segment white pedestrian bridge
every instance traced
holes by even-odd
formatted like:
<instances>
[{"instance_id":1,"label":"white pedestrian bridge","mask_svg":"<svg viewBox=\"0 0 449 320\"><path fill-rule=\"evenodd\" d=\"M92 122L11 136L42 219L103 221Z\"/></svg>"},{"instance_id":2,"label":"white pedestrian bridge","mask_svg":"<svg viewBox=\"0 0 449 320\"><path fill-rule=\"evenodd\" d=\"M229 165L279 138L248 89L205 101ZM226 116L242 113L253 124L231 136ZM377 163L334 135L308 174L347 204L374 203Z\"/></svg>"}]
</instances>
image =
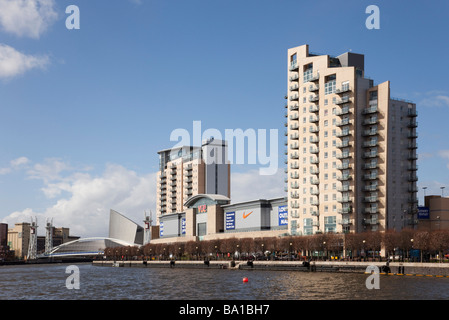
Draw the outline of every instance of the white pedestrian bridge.
<instances>
[{"instance_id":1,"label":"white pedestrian bridge","mask_svg":"<svg viewBox=\"0 0 449 320\"><path fill-rule=\"evenodd\" d=\"M130 243L126 241L118 239L101 237L92 237L88 238L83 238L62 244L52 249L49 253L38 255L38 258L63 257L90 256L94 256L103 255L105 248L111 247L130 246L134 246L134 243Z\"/></svg>"}]
</instances>

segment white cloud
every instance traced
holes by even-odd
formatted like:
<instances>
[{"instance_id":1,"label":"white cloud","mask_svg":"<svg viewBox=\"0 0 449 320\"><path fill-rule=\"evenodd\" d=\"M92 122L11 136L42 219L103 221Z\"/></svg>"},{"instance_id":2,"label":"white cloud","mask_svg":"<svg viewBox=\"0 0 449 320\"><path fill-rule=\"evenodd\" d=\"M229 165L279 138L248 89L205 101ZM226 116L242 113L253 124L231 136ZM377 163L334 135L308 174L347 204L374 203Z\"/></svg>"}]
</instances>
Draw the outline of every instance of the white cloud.
<instances>
[{"instance_id":1,"label":"white cloud","mask_svg":"<svg viewBox=\"0 0 449 320\"><path fill-rule=\"evenodd\" d=\"M71 234L83 237L108 235L110 208L122 213L132 220L142 225L143 214L151 210L155 215L156 201L156 173L139 174L120 165L114 164L107 164L104 171L98 175L94 175L90 172L86 172L81 168L76 168L60 159L50 158L40 163L29 166L30 161L19 158L10 163L26 163L29 177L42 180L43 184L41 191L51 203L46 208L38 210L30 208L20 211L16 211L4 218L3 222L11 224L30 221L31 217L36 216L41 226L48 218L52 218L56 227L69 227ZM231 193L232 202L246 201L263 198L272 198L285 196L284 187L285 172L280 168L274 176L260 175L258 169L243 172L233 172L231 179L232 188ZM42 227L37 231L41 234L45 233Z\"/></svg>"},{"instance_id":2,"label":"white cloud","mask_svg":"<svg viewBox=\"0 0 449 320\"><path fill-rule=\"evenodd\" d=\"M442 91L432 91L425 93L421 94L415 93L416 94L421 97L422 97L417 104L418 106L429 107L449 107L449 95L446 93Z\"/></svg>"},{"instance_id":3,"label":"white cloud","mask_svg":"<svg viewBox=\"0 0 449 320\"><path fill-rule=\"evenodd\" d=\"M54 199L52 204L40 212L36 212L30 208L12 213L2 220L10 224L29 220L36 215L41 224L48 218L53 218L54 225L58 227L68 227L72 235L84 237L95 236L108 236L110 208L121 212L137 223L142 224L144 211L152 210L154 215L156 192L156 174L139 175L135 172L115 164L108 164L102 174L96 177L84 172L74 172L74 168L58 159L48 159L42 164L35 165L29 172L35 179L42 179L44 186L41 190L48 199ZM42 229L37 231L42 235ZM55 165L52 171L51 164ZM70 173L64 176L66 172Z\"/></svg>"},{"instance_id":4,"label":"white cloud","mask_svg":"<svg viewBox=\"0 0 449 320\"><path fill-rule=\"evenodd\" d=\"M285 174L283 169L278 169L275 175L260 175L258 169L254 169L246 172L231 172L231 201L234 203L259 199L265 199L281 197L288 195L284 191L284 187L285 185L284 180L287 175Z\"/></svg>"},{"instance_id":5,"label":"white cloud","mask_svg":"<svg viewBox=\"0 0 449 320\"><path fill-rule=\"evenodd\" d=\"M19 157L19 158L11 160L10 163L10 167L0 168L0 175L4 175L13 172L13 170L18 170L25 166L29 163L29 159L25 157Z\"/></svg>"},{"instance_id":6,"label":"white cloud","mask_svg":"<svg viewBox=\"0 0 449 320\"><path fill-rule=\"evenodd\" d=\"M71 171L73 168L68 164L59 159L55 158L47 158L43 163L39 163L34 165L32 169L28 170L28 174L31 179L39 179L43 180L46 185L50 181L60 180L63 178L59 175L64 171Z\"/></svg>"},{"instance_id":7,"label":"white cloud","mask_svg":"<svg viewBox=\"0 0 449 320\"><path fill-rule=\"evenodd\" d=\"M58 14L55 9L56 5L55 0L0 0L0 26L2 30L20 37L28 37L37 39L58 19Z\"/></svg>"},{"instance_id":8,"label":"white cloud","mask_svg":"<svg viewBox=\"0 0 449 320\"><path fill-rule=\"evenodd\" d=\"M36 56L24 54L9 46L4 44L0 44L0 78L9 79L22 74L30 70L35 69L44 69L49 64L50 60L48 56Z\"/></svg>"}]
</instances>

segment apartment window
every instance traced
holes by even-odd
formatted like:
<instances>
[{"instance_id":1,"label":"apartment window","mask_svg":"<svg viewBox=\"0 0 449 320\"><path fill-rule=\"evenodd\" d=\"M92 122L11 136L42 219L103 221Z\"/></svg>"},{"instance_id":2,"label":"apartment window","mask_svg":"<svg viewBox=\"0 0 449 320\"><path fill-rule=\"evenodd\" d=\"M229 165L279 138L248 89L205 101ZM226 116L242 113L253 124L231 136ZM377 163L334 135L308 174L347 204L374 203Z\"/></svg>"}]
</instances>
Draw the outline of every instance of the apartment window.
<instances>
[{"instance_id":1,"label":"apartment window","mask_svg":"<svg viewBox=\"0 0 449 320\"><path fill-rule=\"evenodd\" d=\"M329 217L324 217L324 226L325 232L335 232L336 230L336 216L327 216Z\"/></svg>"},{"instance_id":2,"label":"apartment window","mask_svg":"<svg viewBox=\"0 0 449 320\"><path fill-rule=\"evenodd\" d=\"M304 218L303 222L304 228L303 226L304 235L312 235L313 233L313 224L312 226L313 219L311 218Z\"/></svg>"},{"instance_id":3,"label":"apartment window","mask_svg":"<svg viewBox=\"0 0 449 320\"><path fill-rule=\"evenodd\" d=\"M325 99L324 101L324 105L327 106L328 104L328 99Z\"/></svg>"},{"instance_id":4,"label":"apartment window","mask_svg":"<svg viewBox=\"0 0 449 320\"><path fill-rule=\"evenodd\" d=\"M336 80L330 80L325 83L325 95L335 93L336 87Z\"/></svg>"},{"instance_id":5,"label":"apartment window","mask_svg":"<svg viewBox=\"0 0 449 320\"><path fill-rule=\"evenodd\" d=\"M326 126L327 128L328 124L328 120L325 120L324 122L324 126Z\"/></svg>"},{"instance_id":6,"label":"apartment window","mask_svg":"<svg viewBox=\"0 0 449 320\"><path fill-rule=\"evenodd\" d=\"M304 66L303 77L303 79L304 83L308 82L313 76L313 64L309 64Z\"/></svg>"},{"instance_id":7,"label":"apartment window","mask_svg":"<svg viewBox=\"0 0 449 320\"><path fill-rule=\"evenodd\" d=\"M342 82L342 90L344 91L349 90L349 81L344 81L346 82Z\"/></svg>"},{"instance_id":8,"label":"apartment window","mask_svg":"<svg viewBox=\"0 0 449 320\"><path fill-rule=\"evenodd\" d=\"M303 93L306 93L306 87L303 87Z\"/></svg>"}]
</instances>

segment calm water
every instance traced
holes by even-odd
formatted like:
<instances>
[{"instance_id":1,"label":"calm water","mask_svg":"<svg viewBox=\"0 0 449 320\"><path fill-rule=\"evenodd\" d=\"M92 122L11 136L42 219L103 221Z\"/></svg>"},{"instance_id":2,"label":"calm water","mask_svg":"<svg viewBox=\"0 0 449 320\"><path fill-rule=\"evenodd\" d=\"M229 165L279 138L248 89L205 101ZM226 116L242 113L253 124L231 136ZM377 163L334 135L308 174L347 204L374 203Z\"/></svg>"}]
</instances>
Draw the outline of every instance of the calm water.
<instances>
[{"instance_id":1,"label":"calm water","mask_svg":"<svg viewBox=\"0 0 449 320\"><path fill-rule=\"evenodd\" d=\"M431 300L449 300L449 278L438 278L403 276L380 276L380 290L368 290L365 285L367 275L359 274L312 273L281 271L255 271L203 269L159 268L127 268L97 267L90 264L77 264L80 271L80 290L70 290L66 288L66 280L69 275L66 271L67 264L50 265L0 266L0 300L34 299L83 300L114 300L118 299L143 300L182 300L186 299L197 300L283 300L320 299L333 300L337 299L350 300L359 299L363 300L408 299ZM247 276L249 280L246 284L241 280Z\"/></svg>"}]
</instances>

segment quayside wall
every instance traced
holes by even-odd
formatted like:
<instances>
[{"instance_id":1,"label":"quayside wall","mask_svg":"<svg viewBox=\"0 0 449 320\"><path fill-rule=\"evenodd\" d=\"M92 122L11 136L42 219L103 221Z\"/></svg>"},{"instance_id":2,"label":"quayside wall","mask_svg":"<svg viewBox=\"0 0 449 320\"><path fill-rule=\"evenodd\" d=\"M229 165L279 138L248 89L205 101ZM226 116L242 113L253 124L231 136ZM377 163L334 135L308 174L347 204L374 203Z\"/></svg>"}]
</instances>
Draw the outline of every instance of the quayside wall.
<instances>
[{"instance_id":1,"label":"quayside wall","mask_svg":"<svg viewBox=\"0 0 449 320\"><path fill-rule=\"evenodd\" d=\"M386 262L353 262L343 261L339 262L335 261L313 261L309 263L300 261L228 261L222 260L200 261L177 261L173 260L169 261L108 261L96 260L91 263L95 266L115 267L152 268L182 268L205 269L253 270L282 271L324 272L338 272L367 273L367 267L376 266L381 274L391 275L424 276L445 277L449 278L449 263L423 263L401 262L391 262L387 264Z\"/></svg>"}]
</instances>

